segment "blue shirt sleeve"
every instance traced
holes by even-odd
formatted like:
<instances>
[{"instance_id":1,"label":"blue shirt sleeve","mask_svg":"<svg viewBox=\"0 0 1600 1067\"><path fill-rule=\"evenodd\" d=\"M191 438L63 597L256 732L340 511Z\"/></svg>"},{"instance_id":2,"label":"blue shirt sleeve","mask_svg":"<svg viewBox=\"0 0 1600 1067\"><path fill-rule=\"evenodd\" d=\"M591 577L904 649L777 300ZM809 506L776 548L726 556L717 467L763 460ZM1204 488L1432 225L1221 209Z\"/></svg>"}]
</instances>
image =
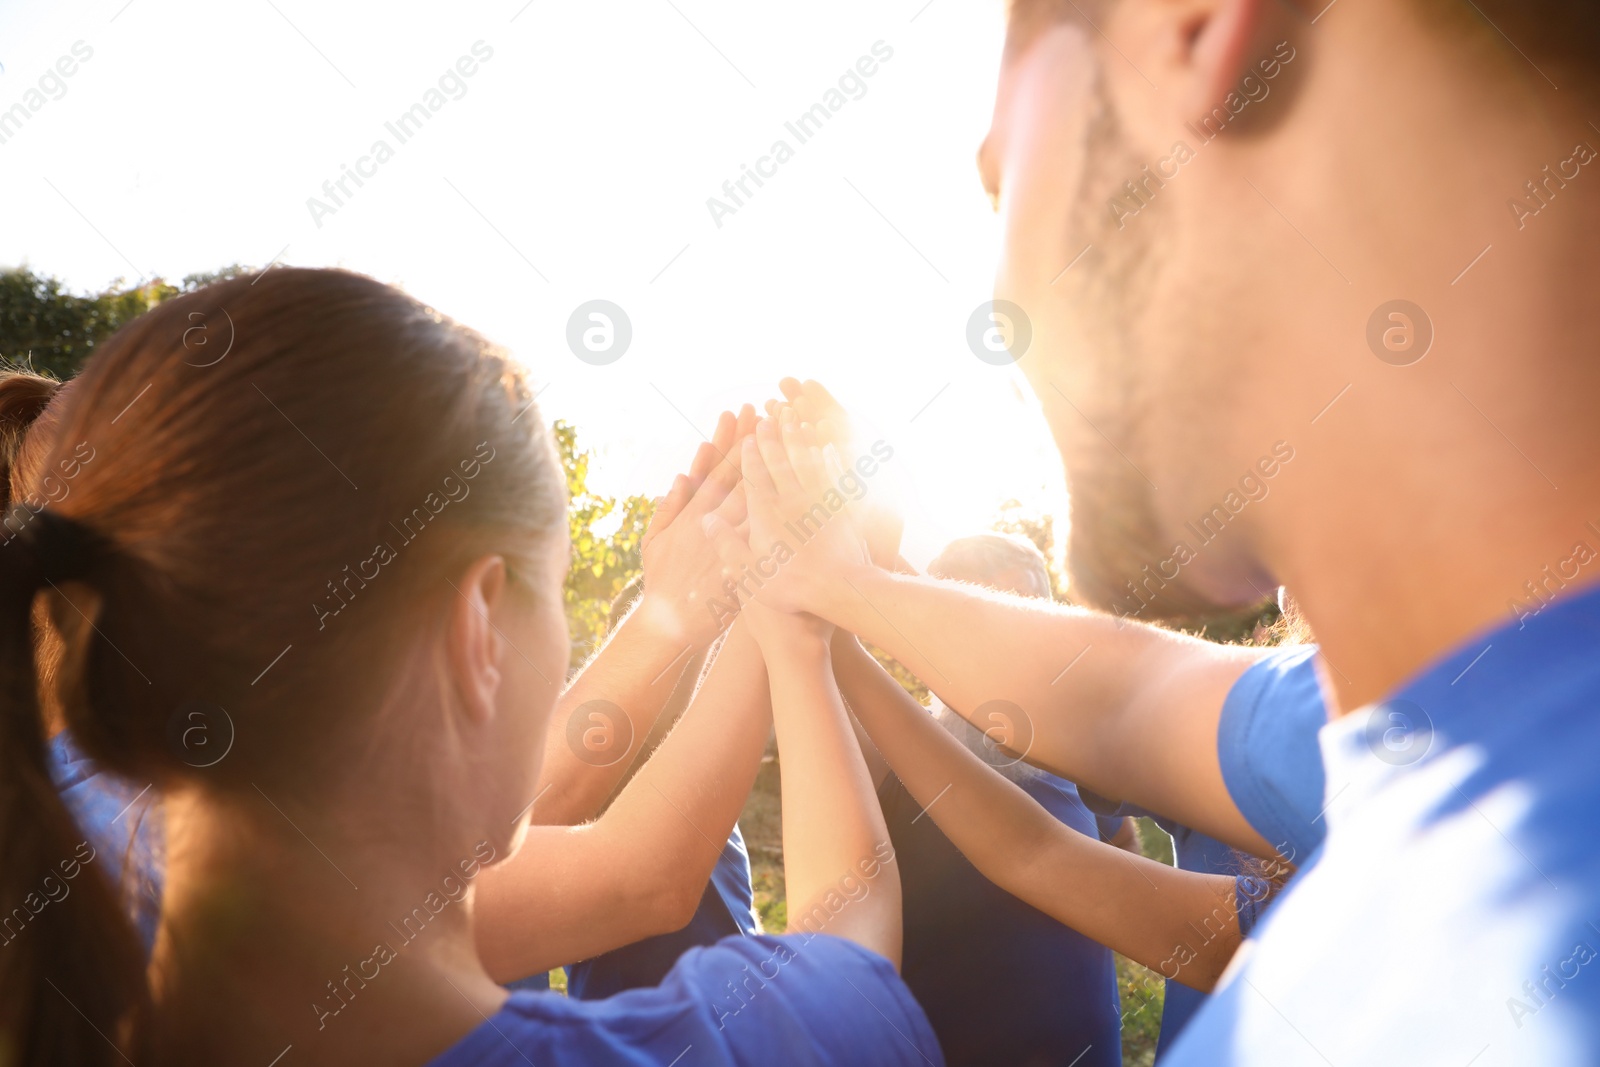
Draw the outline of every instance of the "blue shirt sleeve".
<instances>
[{"instance_id":1,"label":"blue shirt sleeve","mask_svg":"<svg viewBox=\"0 0 1600 1067\"><path fill-rule=\"evenodd\" d=\"M1223 778L1233 800L1250 825L1291 863L1304 864L1321 845L1327 829L1322 817L1325 777L1317 734L1328 718L1315 670L1316 646L1296 646L1278 650L1249 668L1235 684L1224 702L1218 729L1218 752Z\"/></svg>"},{"instance_id":2,"label":"blue shirt sleeve","mask_svg":"<svg viewBox=\"0 0 1600 1067\"><path fill-rule=\"evenodd\" d=\"M685 951L696 946L710 946L729 934L755 934L758 928L747 851L741 831L735 826L719 857L693 916L685 927L638 941L567 967L569 996L581 999L602 999L629 989L658 985ZM521 982L507 985L514 989L530 989L536 986Z\"/></svg>"},{"instance_id":3,"label":"blue shirt sleeve","mask_svg":"<svg viewBox=\"0 0 1600 1067\"><path fill-rule=\"evenodd\" d=\"M1259 877L1247 875L1236 876L1235 900L1239 927L1241 937L1249 937L1266 905L1272 890L1271 884Z\"/></svg>"},{"instance_id":4,"label":"blue shirt sleeve","mask_svg":"<svg viewBox=\"0 0 1600 1067\"><path fill-rule=\"evenodd\" d=\"M120 777L105 773L80 750L69 731L63 730L48 743L47 760L50 773L63 801L94 852L92 861L113 883L122 887L133 909L135 924L147 952L152 948L159 923L164 879L164 833L161 810L148 786L142 789Z\"/></svg>"},{"instance_id":5,"label":"blue shirt sleeve","mask_svg":"<svg viewBox=\"0 0 1600 1067\"><path fill-rule=\"evenodd\" d=\"M944 1058L924 1013L887 960L851 942L825 935L731 937L685 954L659 987L632 990L601 1001L578 1001L550 994L514 993L495 1015L433 1061L430 1067L522 1067L526 1063L638 1064L757 1065L764 1067L817 1064L940 1067Z\"/></svg>"}]
</instances>

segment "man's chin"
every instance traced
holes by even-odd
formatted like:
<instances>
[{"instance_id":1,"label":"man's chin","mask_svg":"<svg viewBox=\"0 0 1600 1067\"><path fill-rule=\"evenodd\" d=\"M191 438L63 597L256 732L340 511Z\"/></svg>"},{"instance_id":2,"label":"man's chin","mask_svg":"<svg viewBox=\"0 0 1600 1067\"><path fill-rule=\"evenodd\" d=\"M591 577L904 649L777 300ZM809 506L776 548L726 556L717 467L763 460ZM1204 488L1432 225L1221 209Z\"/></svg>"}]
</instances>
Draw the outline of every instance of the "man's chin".
<instances>
[{"instance_id":1,"label":"man's chin","mask_svg":"<svg viewBox=\"0 0 1600 1067\"><path fill-rule=\"evenodd\" d=\"M1120 509L1108 510L1083 506L1081 498L1074 501L1066 561L1069 595L1075 604L1142 621L1191 622L1235 615L1255 605L1219 597L1202 585L1196 567L1204 561L1182 540L1164 541L1149 501L1132 491Z\"/></svg>"}]
</instances>

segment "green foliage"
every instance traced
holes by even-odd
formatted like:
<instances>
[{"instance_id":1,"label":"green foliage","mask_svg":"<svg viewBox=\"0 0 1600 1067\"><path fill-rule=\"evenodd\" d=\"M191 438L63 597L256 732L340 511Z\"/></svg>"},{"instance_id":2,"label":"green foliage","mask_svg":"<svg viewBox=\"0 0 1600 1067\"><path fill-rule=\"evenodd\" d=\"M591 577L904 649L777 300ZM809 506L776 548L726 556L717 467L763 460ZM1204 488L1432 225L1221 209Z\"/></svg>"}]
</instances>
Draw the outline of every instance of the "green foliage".
<instances>
[{"instance_id":1,"label":"green foliage","mask_svg":"<svg viewBox=\"0 0 1600 1067\"><path fill-rule=\"evenodd\" d=\"M65 380L79 372L97 344L127 323L169 298L220 280L255 274L256 270L236 263L213 271L188 274L176 288L158 278L142 286L124 289L120 278L99 294L77 295L66 290L59 279L37 274L26 267L0 271L0 358L18 366Z\"/></svg>"},{"instance_id":2,"label":"green foliage","mask_svg":"<svg viewBox=\"0 0 1600 1067\"><path fill-rule=\"evenodd\" d=\"M1151 1067L1155 1058L1164 1003L1165 983L1159 974L1118 954L1115 958L1122 1017L1122 1067Z\"/></svg>"},{"instance_id":3,"label":"green foliage","mask_svg":"<svg viewBox=\"0 0 1600 1067\"><path fill-rule=\"evenodd\" d=\"M1175 848L1173 838L1156 823L1153 818L1144 816L1136 818L1137 834L1142 854L1148 858L1168 866L1175 866Z\"/></svg>"},{"instance_id":4,"label":"green foliage","mask_svg":"<svg viewBox=\"0 0 1600 1067\"><path fill-rule=\"evenodd\" d=\"M1160 974L1117 954L1116 963L1122 1022L1123 1067L1151 1067L1156 1053L1164 1004L1165 982ZM1146 858L1171 866L1175 864L1172 838L1149 817L1136 819L1138 844L1141 852Z\"/></svg>"},{"instance_id":5,"label":"green foliage","mask_svg":"<svg viewBox=\"0 0 1600 1067\"><path fill-rule=\"evenodd\" d=\"M235 263L212 271L194 272L183 277L180 287L183 292L190 292L216 282L243 276L255 275L260 272L255 268Z\"/></svg>"},{"instance_id":6,"label":"green foliage","mask_svg":"<svg viewBox=\"0 0 1600 1067\"><path fill-rule=\"evenodd\" d=\"M120 280L103 293L81 296L65 291L60 280L36 274L26 267L0 272L0 355L11 362L65 380L78 372L96 345L126 323L180 291L158 279L138 288L119 289Z\"/></svg>"},{"instance_id":7,"label":"green foliage","mask_svg":"<svg viewBox=\"0 0 1600 1067\"><path fill-rule=\"evenodd\" d=\"M569 499L568 517L572 548L572 564L565 583L564 595L572 645L571 666L582 664L604 636L611 602L641 570L640 543L654 509L652 499L638 494L620 500L590 491L587 482L593 452L579 448L576 428L558 419L552 427L566 476ZM602 532L614 523L614 530Z\"/></svg>"}]
</instances>

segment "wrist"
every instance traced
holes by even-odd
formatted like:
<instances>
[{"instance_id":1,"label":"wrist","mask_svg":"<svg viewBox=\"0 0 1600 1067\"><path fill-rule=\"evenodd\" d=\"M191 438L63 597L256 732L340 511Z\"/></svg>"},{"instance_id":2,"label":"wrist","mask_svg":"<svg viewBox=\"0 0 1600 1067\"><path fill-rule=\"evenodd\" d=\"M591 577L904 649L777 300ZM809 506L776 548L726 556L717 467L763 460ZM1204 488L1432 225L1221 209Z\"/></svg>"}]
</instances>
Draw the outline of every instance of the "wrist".
<instances>
[{"instance_id":1,"label":"wrist","mask_svg":"<svg viewBox=\"0 0 1600 1067\"><path fill-rule=\"evenodd\" d=\"M820 671L831 671L832 658L829 639L803 623L764 627L759 637L769 673L783 674L794 671L809 673Z\"/></svg>"},{"instance_id":2,"label":"wrist","mask_svg":"<svg viewBox=\"0 0 1600 1067\"><path fill-rule=\"evenodd\" d=\"M869 605L875 602L873 590L890 577L889 573L870 563L851 563L841 567L830 575L828 580L812 597L815 603L808 606L808 610L852 635L858 631L862 611L871 611Z\"/></svg>"},{"instance_id":3,"label":"wrist","mask_svg":"<svg viewBox=\"0 0 1600 1067\"><path fill-rule=\"evenodd\" d=\"M705 625L694 625L695 620L685 616L691 607L683 603L647 591L641 594L638 604L623 623L622 631L634 626L634 636L643 641L671 647L673 655L681 654L686 644L698 650L709 644L708 634L715 635L708 618Z\"/></svg>"}]
</instances>

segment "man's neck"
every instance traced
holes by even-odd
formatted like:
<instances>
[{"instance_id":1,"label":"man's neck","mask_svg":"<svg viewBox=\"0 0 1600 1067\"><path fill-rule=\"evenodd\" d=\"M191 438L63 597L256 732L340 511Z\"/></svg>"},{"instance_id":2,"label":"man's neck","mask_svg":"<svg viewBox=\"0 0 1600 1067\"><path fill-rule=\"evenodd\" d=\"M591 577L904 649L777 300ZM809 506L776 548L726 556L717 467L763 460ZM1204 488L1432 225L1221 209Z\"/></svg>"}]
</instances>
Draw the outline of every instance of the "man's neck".
<instances>
[{"instance_id":1,"label":"man's neck","mask_svg":"<svg viewBox=\"0 0 1600 1067\"><path fill-rule=\"evenodd\" d=\"M1297 599L1323 651L1336 700L1335 713L1347 713L1382 698L1438 658L1472 639L1541 612L1549 603L1600 583L1600 448L1592 426L1550 436L1523 435L1502 415L1502 432L1485 425L1449 452L1455 462L1432 465L1399 461L1387 480L1370 470L1354 495L1329 493L1325 503L1293 524L1293 538L1278 556L1277 574Z\"/></svg>"}]
</instances>

